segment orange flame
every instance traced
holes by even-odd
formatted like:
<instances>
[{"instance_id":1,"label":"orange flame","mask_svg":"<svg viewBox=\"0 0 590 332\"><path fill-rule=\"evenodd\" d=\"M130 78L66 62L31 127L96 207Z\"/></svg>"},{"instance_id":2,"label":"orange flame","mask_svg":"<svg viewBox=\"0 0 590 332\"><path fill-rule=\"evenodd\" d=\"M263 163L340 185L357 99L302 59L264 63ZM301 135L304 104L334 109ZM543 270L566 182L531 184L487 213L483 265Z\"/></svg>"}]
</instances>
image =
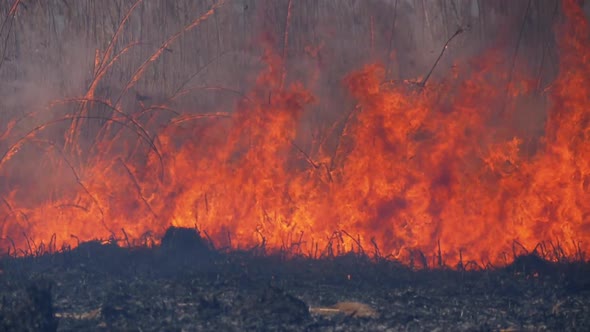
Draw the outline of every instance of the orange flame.
<instances>
[{"instance_id":1,"label":"orange flame","mask_svg":"<svg viewBox=\"0 0 590 332\"><path fill-rule=\"evenodd\" d=\"M531 249L543 242L559 243L559 249L570 255L590 249L590 115L585 108L590 104L590 30L581 10L572 0L563 3L567 21L559 27L560 73L548 92L550 104L544 137L529 137L508 124L519 111L519 101L535 98L535 84L523 74L515 73L506 92L502 89L509 76L496 65L502 54L492 50L476 58L446 80L422 86L408 82L385 82L385 69L379 64L368 65L343 80L357 107L341 126L337 147L330 149L318 139L306 140L301 119L312 106L322 102L300 83L286 85L283 58L267 50L264 59L269 66L259 77L253 90L241 100L232 114L219 113L176 119L160 130L147 156L138 152L145 140L124 130L111 132L95 145L97 151L79 168L61 149L39 138L42 127L23 138L32 145L45 145L47 159L39 158L54 172L55 182L48 181L49 195L37 197L35 184L15 180L1 188L3 207L0 224L0 249L33 247L54 238L53 243L75 245L74 235L81 240L127 236L129 241L160 237L169 225L200 228L219 246L242 248L263 244L270 250L282 249L315 255L325 250L367 250L377 245L381 253L407 262L416 250L430 255L440 249L445 263L456 264L461 260L501 264L510 262L515 245ZM23 148L23 139L0 160L0 175L9 180L23 162L16 148ZM125 118L116 113L117 121L144 134L136 116ZM523 146L531 140L538 144L531 152Z\"/></svg>"}]
</instances>

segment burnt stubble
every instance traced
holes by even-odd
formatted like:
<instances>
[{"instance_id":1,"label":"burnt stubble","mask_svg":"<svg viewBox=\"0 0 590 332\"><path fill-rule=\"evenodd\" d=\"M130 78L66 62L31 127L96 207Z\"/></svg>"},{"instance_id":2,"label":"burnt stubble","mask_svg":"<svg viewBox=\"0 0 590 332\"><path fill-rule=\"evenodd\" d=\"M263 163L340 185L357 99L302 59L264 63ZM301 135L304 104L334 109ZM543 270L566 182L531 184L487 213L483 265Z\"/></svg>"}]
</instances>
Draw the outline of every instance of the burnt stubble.
<instances>
[{"instance_id":1,"label":"burnt stubble","mask_svg":"<svg viewBox=\"0 0 590 332\"><path fill-rule=\"evenodd\" d=\"M260 250L224 252L212 249L197 231L187 229L169 229L163 245L150 248L124 248L108 243L84 243L75 249L31 257L5 257L0 261L2 302L0 308L0 331L134 330L315 331L374 331L397 330L408 331L439 330L554 330L582 331L590 328L590 265L580 262L550 262L535 254L518 256L510 266L480 268L472 264L470 269L438 267L414 269L367 253L351 253L340 256L324 256L316 259L284 253L262 254Z\"/></svg>"}]
</instances>

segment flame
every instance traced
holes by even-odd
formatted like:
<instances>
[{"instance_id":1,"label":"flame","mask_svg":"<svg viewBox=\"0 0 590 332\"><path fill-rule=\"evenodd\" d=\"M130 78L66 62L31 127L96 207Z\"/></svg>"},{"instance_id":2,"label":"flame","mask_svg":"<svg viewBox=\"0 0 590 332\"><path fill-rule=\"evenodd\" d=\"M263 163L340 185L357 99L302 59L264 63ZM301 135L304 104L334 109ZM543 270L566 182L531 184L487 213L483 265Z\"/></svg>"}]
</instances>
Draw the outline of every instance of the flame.
<instances>
[{"instance_id":1,"label":"flame","mask_svg":"<svg viewBox=\"0 0 590 332\"><path fill-rule=\"evenodd\" d=\"M323 101L301 83L287 84L284 59L268 49L263 60L268 66L259 76L254 87L229 113L219 112L174 118L152 138L146 128L160 120L157 115L142 125L139 115L123 116L118 104L105 104L114 114L84 160L79 154L82 148L68 150L42 137L49 125L57 125L74 117L52 120L14 141L12 122L0 137L0 142L11 144L0 162L2 208L0 212L0 249L27 248L32 251L42 243L76 245L79 240L112 238L136 243L159 238L168 226L198 227L220 247L245 248L264 244L264 248L316 255L377 247L381 254L408 262L416 251L429 254L439 251L447 264L456 264L461 260L501 264L510 262L515 247L534 248L540 243L560 244L553 248L569 255L590 250L590 113L585 110L590 103L590 28L579 6L572 0L562 2L567 19L557 29L560 52L559 75L543 94L549 99L544 135L536 136L512 126L524 102L539 97L534 80L517 71L511 76L499 66L503 53L492 49L459 67L446 79L424 85L411 82L385 82L385 67L374 63L348 75L343 82L356 106L345 120L334 124L335 149L318 138L308 139L303 117ZM37 174L27 166L34 147L41 149L33 163L53 174ZM82 102L85 114L89 114L95 87L95 82ZM72 145L73 127L68 127L66 142ZM96 51L96 64L101 63L100 52ZM531 141L536 148L526 148Z\"/></svg>"}]
</instances>

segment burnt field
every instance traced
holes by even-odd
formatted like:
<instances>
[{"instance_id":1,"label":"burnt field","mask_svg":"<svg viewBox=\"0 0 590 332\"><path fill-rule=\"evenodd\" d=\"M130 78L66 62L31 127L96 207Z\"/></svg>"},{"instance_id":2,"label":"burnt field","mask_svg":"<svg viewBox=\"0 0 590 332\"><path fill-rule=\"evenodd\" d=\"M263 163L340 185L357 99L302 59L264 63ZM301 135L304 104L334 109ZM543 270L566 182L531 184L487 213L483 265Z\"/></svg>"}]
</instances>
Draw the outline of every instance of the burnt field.
<instances>
[{"instance_id":1,"label":"burnt field","mask_svg":"<svg viewBox=\"0 0 590 332\"><path fill-rule=\"evenodd\" d=\"M438 331L470 330L501 331L590 331L590 183L590 2L575 0L530 1L396 0L103 0L10 0L0 4L0 331Z\"/></svg>"},{"instance_id":2,"label":"burnt field","mask_svg":"<svg viewBox=\"0 0 590 332\"><path fill-rule=\"evenodd\" d=\"M590 327L590 267L589 263L567 262L551 263L536 254L520 255L508 266L503 268L465 264L466 268L441 266L412 268L365 253L321 257L315 259L264 253L263 249L225 252L214 250L193 231L184 229L170 229L159 247L131 249L108 243L86 242L74 249L30 257L6 257L0 260L1 276L0 331L70 331L74 330L179 331L211 330L232 331L392 331L480 330L505 331L587 331Z\"/></svg>"}]
</instances>

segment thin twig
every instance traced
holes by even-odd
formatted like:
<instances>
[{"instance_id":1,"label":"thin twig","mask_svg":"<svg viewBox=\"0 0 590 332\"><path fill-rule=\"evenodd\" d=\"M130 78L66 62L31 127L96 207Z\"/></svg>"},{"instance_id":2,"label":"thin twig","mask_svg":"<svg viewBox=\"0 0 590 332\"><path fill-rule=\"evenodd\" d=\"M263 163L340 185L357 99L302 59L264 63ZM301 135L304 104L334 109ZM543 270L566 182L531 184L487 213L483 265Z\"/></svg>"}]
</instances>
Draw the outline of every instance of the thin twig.
<instances>
[{"instance_id":1,"label":"thin twig","mask_svg":"<svg viewBox=\"0 0 590 332\"><path fill-rule=\"evenodd\" d=\"M228 113L222 112L219 112L215 113L194 114L188 115L190 114L182 115L170 121L170 124L178 125L184 122L200 119L209 118L231 118L231 115Z\"/></svg>"},{"instance_id":2,"label":"thin twig","mask_svg":"<svg viewBox=\"0 0 590 332\"><path fill-rule=\"evenodd\" d=\"M309 164L316 169L317 169L321 166L317 164L316 164L307 153L300 148L295 142L291 141L292 146L294 146L304 157Z\"/></svg>"},{"instance_id":3,"label":"thin twig","mask_svg":"<svg viewBox=\"0 0 590 332\"><path fill-rule=\"evenodd\" d=\"M358 249L360 254L364 254L364 250L362 246L361 247L360 239L356 239L347 232L345 230L341 230L341 232L349 237L352 241L356 243Z\"/></svg>"},{"instance_id":4,"label":"thin twig","mask_svg":"<svg viewBox=\"0 0 590 332\"><path fill-rule=\"evenodd\" d=\"M523 18L517 41L517 44L512 59L511 68L510 68L508 80L506 85L504 97L502 105L500 109L499 116L503 115L505 111L507 106L510 93L510 87L512 83L516 61L526 23L526 19L528 15L532 1L532 0L527 1L527 6Z\"/></svg>"},{"instance_id":5,"label":"thin twig","mask_svg":"<svg viewBox=\"0 0 590 332\"><path fill-rule=\"evenodd\" d=\"M49 107L54 107L55 105L73 102L93 102L98 103L108 108L125 119L127 122L122 122L115 118L102 116L92 116L74 115L67 116L61 119L55 120L60 122L65 119L73 120L80 119L101 119L120 124L126 128L130 129L136 133L141 138L147 142L150 147L156 154L159 159L161 170L161 177L163 177L164 167L163 159L159 151L147 130L138 122L129 115L125 113L118 108L107 101L100 99L78 98L70 98L51 103ZM134 125L134 127L128 126L127 121Z\"/></svg>"},{"instance_id":6,"label":"thin twig","mask_svg":"<svg viewBox=\"0 0 590 332\"><path fill-rule=\"evenodd\" d=\"M12 30L13 19L16 14L16 12L21 1L22 0L15 0L2 24L1 28L0 29L0 37L4 33L4 29L8 21L10 20L10 24L8 28L8 32L4 41L4 46L2 52L0 56L0 68L1 68L4 62L8 46L8 42L10 34Z\"/></svg>"},{"instance_id":7,"label":"thin twig","mask_svg":"<svg viewBox=\"0 0 590 332\"><path fill-rule=\"evenodd\" d=\"M6 206L10 212L11 214L15 212L14 211L10 203L6 200L4 196L0 195L0 198L1 200Z\"/></svg>"},{"instance_id":8,"label":"thin twig","mask_svg":"<svg viewBox=\"0 0 590 332\"><path fill-rule=\"evenodd\" d=\"M121 230L124 235L125 240L128 248L131 248L131 244L130 243L129 238L124 228L121 228Z\"/></svg>"},{"instance_id":9,"label":"thin twig","mask_svg":"<svg viewBox=\"0 0 590 332\"><path fill-rule=\"evenodd\" d=\"M387 56L386 74L388 74L390 69L391 63L391 54L393 46L394 35L395 31L395 27L397 19L397 12L398 0L395 0L393 11L393 15L391 28L389 44Z\"/></svg>"},{"instance_id":10,"label":"thin twig","mask_svg":"<svg viewBox=\"0 0 590 332\"><path fill-rule=\"evenodd\" d=\"M438 257L438 265L439 267L443 267L443 263L442 254L441 248L440 239L437 241L438 249L438 253L437 251Z\"/></svg>"},{"instance_id":11,"label":"thin twig","mask_svg":"<svg viewBox=\"0 0 590 332\"><path fill-rule=\"evenodd\" d=\"M26 134L18 139L15 143L11 145L7 151L0 157L0 167L2 167L6 161L10 160L15 153L17 153L20 148L25 142L34 138L37 133L43 130L52 125L58 124L62 122L71 121L76 118L97 119L107 121L111 121L119 124L129 129L133 129L124 122L110 117L102 116L67 116L62 118L56 119L45 123L34 128ZM160 159L163 167L163 161L161 155L157 152L158 156ZM150 145L154 144L148 139L146 139ZM142 135L141 137L145 139Z\"/></svg>"},{"instance_id":12,"label":"thin twig","mask_svg":"<svg viewBox=\"0 0 590 332\"><path fill-rule=\"evenodd\" d=\"M63 208L70 207L80 209L86 212L89 212L88 208L85 207L78 204L74 204L72 203L70 204L60 204L55 206L55 208Z\"/></svg>"},{"instance_id":13,"label":"thin twig","mask_svg":"<svg viewBox=\"0 0 590 332\"><path fill-rule=\"evenodd\" d=\"M76 181L85 192L92 200L96 205L101 215L101 222L103 226L107 231L112 232L108 227L106 223L104 212L97 199L92 194L84 184L78 174L74 167L66 157L64 153L61 149L57 148L57 146L51 142L47 142L54 147L60 154L65 162L71 170L76 180Z\"/></svg>"},{"instance_id":14,"label":"thin twig","mask_svg":"<svg viewBox=\"0 0 590 332\"><path fill-rule=\"evenodd\" d=\"M211 91L224 91L232 93L237 95L241 97L250 103L254 103L250 98L240 91L235 89L225 87L221 86L197 86L189 88L177 92L173 98L177 98L190 92L198 90Z\"/></svg>"},{"instance_id":15,"label":"thin twig","mask_svg":"<svg viewBox=\"0 0 590 332\"><path fill-rule=\"evenodd\" d=\"M336 148L330 162L330 166L329 169L330 171L334 170L337 157L339 156L339 153L341 149L342 139L342 137L346 135L348 130L348 127L353 116L356 112L360 112L362 109L360 105L356 105L354 109L349 112L343 122L342 129L339 134L338 136L338 140L336 146Z\"/></svg>"},{"instance_id":16,"label":"thin twig","mask_svg":"<svg viewBox=\"0 0 590 332\"><path fill-rule=\"evenodd\" d=\"M381 255L380 250L376 241L375 237L371 237L371 242L374 248L374 256L376 260L381 260L382 256Z\"/></svg>"},{"instance_id":17,"label":"thin twig","mask_svg":"<svg viewBox=\"0 0 590 332\"><path fill-rule=\"evenodd\" d=\"M289 30L291 22L292 12L292 0L288 0L287 15L285 25L283 45L282 59L283 63L283 69L282 73L280 86L280 90L283 90L286 78L287 71L286 68L287 55L289 38Z\"/></svg>"},{"instance_id":18,"label":"thin twig","mask_svg":"<svg viewBox=\"0 0 590 332\"><path fill-rule=\"evenodd\" d=\"M158 59L165 50L169 48L170 45L185 33L200 25L204 21L214 14L216 10L224 4L224 0L220 0L211 6L207 12L196 19L162 43L162 45L146 60L140 65L125 86L116 100L115 106L118 106L122 98L127 92L130 89L136 84L150 64Z\"/></svg>"},{"instance_id":19,"label":"thin twig","mask_svg":"<svg viewBox=\"0 0 590 332\"><path fill-rule=\"evenodd\" d=\"M206 230L203 230L204 235L205 233L205 237L206 237L209 244L209 248L213 250L216 250L215 246L213 241L209 235Z\"/></svg>"},{"instance_id":20,"label":"thin twig","mask_svg":"<svg viewBox=\"0 0 590 332\"><path fill-rule=\"evenodd\" d=\"M180 84L178 88L173 92L171 96L166 99L169 101L176 99L178 94L183 90L185 86L189 83L197 76L210 66L212 64L216 62L220 61L221 57L231 53L232 52L225 52L220 54L215 58L211 60L202 67L192 74L184 81Z\"/></svg>"},{"instance_id":21,"label":"thin twig","mask_svg":"<svg viewBox=\"0 0 590 332\"><path fill-rule=\"evenodd\" d=\"M119 158L120 163L121 163L127 172L134 185L139 196L144 203L148 208L156 220L158 218L157 214L154 212L151 206L143 194L142 189L134 175L126 164L122 159L123 158Z\"/></svg>"},{"instance_id":22,"label":"thin twig","mask_svg":"<svg viewBox=\"0 0 590 332\"><path fill-rule=\"evenodd\" d=\"M111 55L113 50L118 39L131 15L137 7L143 0L137 0L130 8L120 22L115 33L112 37L99 65L95 70L96 74L86 92L85 97L92 97L98 83L104 75L109 67L110 67L117 61L118 57L127 51L131 47L127 46L120 53L108 62L110 63L107 66L107 62ZM66 143L66 148L68 143L69 144L73 145L74 136L80 124L75 119L70 128L70 135ZM79 117L83 115L86 105L82 104L78 112Z\"/></svg>"},{"instance_id":23,"label":"thin twig","mask_svg":"<svg viewBox=\"0 0 590 332\"><path fill-rule=\"evenodd\" d=\"M420 87L424 88L428 80L432 74L439 62L443 56L450 43L455 37L464 32L464 30L461 26L447 41L444 45L438 57L430 70L423 80L417 84Z\"/></svg>"}]
</instances>

